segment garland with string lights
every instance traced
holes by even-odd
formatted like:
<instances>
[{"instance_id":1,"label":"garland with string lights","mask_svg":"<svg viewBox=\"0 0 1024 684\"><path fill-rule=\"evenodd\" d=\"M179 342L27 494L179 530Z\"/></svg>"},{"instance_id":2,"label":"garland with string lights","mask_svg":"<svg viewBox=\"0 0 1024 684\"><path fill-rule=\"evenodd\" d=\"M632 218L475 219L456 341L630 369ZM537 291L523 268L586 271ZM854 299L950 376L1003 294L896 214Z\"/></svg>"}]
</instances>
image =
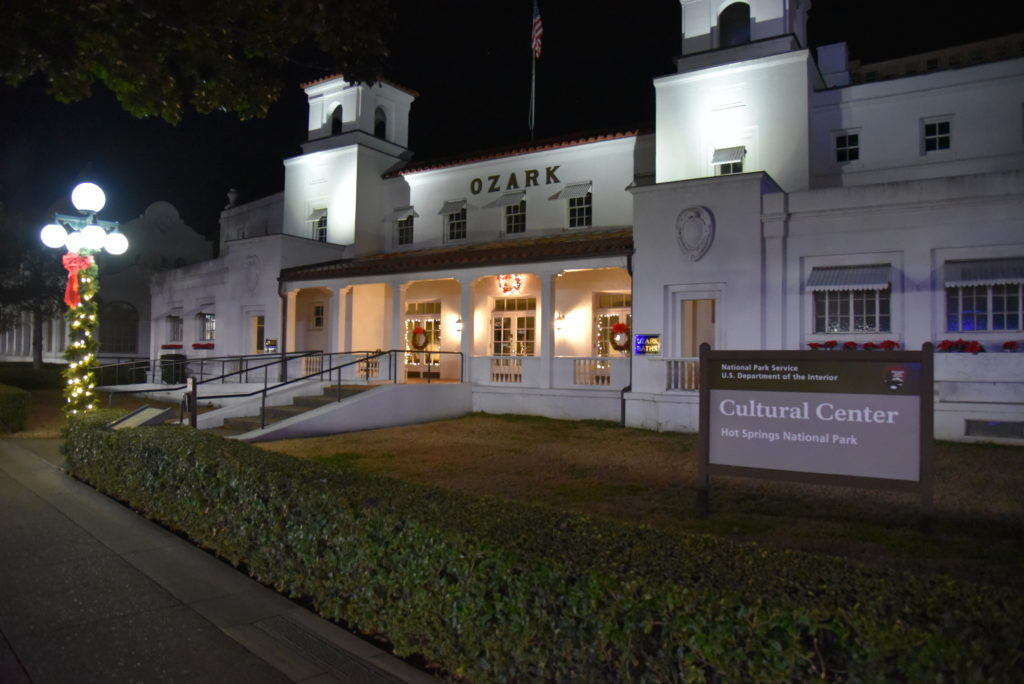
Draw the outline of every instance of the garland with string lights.
<instances>
[{"instance_id":1,"label":"garland with string lights","mask_svg":"<svg viewBox=\"0 0 1024 684\"><path fill-rule=\"evenodd\" d=\"M64 389L65 402L64 411L68 416L94 410L97 406L95 391L96 383L97 353L99 345L98 334L98 304L96 298L99 290L98 269L92 257L75 254L79 262L70 264L65 256L65 266L69 272L65 301L69 305L64 315L68 325L68 343L64 356L68 363L62 373L65 382Z\"/></svg>"}]
</instances>

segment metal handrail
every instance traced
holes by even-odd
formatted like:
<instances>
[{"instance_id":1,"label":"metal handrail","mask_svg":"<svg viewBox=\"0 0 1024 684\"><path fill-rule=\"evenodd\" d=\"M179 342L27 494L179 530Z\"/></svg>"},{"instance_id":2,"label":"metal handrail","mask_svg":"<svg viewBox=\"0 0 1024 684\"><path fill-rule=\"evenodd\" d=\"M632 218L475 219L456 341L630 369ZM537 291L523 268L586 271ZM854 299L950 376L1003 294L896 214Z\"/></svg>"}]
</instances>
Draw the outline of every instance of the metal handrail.
<instances>
[{"instance_id":1,"label":"metal handrail","mask_svg":"<svg viewBox=\"0 0 1024 684\"><path fill-rule=\"evenodd\" d=\"M261 354L218 357L207 359L200 359L200 380L195 384L200 385L209 383L239 375L239 382L241 383L241 374L266 369L286 363L295 359L323 355L322 351L289 352L284 359L277 357L272 361L256 366L251 367L247 365L235 371L203 379L203 361L219 361L223 363L230 361L247 361L253 359L266 359L266 355ZM110 390L108 394L108 406L112 405L114 394L134 394L137 390ZM185 389L187 384L180 384L164 387L157 391L168 392ZM148 368L150 363L152 369L162 368L160 359L155 360L147 359ZM264 371L264 383L266 384L267 371ZM226 395L230 396L244 396L242 395ZM98 370L105 367L99 366Z\"/></svg>"}]
</instances>

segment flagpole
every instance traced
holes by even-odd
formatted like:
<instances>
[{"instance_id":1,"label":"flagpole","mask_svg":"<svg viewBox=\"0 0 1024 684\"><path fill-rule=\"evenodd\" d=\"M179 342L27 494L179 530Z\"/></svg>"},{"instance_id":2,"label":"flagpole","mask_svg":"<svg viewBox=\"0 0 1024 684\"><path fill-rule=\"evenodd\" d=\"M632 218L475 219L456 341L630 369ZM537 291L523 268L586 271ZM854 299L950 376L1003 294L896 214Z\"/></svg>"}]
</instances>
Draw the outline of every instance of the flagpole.
<instances>
[{"instance_id":1,"label":"flagpole","mask_svg":"<svg viewBox=\"0 0 1024 684\"><path fill-rule=\"evenodd\" d=\"M533 142L534 138L535 116L536 79L536 55L534 54L532 58L532 70L531 89L530 100L529 119L530 141Z\"/></svg>"},{"instance_id":2,"label":"flagpole","mask_svg":"<svg viewBox=\"0 0 1024 684\"><path fill-rule=\"evenodd\" d=\"M537 0L533 0L533 6L531 36L532 68L530 101L529 118L530 142L534 141L535 117L536 83L536 66L537 60L541 53L543 29L539 8Z\"/></svg>"}]
</instances>

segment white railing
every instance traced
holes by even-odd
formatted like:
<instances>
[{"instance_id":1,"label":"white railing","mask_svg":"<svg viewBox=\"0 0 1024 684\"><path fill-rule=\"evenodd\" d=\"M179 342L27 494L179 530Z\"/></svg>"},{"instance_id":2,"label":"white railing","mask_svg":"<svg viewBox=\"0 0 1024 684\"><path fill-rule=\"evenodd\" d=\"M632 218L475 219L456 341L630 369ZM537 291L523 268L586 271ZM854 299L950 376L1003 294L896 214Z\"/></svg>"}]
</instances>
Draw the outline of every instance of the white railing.
<instances>
[{"instance_id":1,"label":"white railing","mask_svg":"<svg viewBox=\"0 0 1024 684\"><path fill-rule=\"evenodd\" d=\"M609 389L620 390L629 384L630 357L557 357L552 360L552 387L571 389Z\"/></svg>"},{"instance_id":2,"label":"white railing","mask_svg":"<svg viewBox=\"0 0 1024 684\"><path fill-rule=\"evenodd\" d=\"M302 357L302 375L309 375L320 372L323 368L323 356L319 355Z\"/></svg>"},{"instance_id":3,"label":"white railing","mask_svg":"<svg viewBox=\"0 0 1024 684\"><path fill-rule=\"evenodd\" d=\"M609 358L573 358L573 384L588 386L609 386L611 382L611 363Z\"/></svg>"},{"instance_id":4,"label":"white railing","mask_svg":"<svg viewBox=\"0 0 1024 684\"><path fill-rule=\"evenodd\" d=\"M490 365L490 376L491 382L499 384L522 384L522 357L492 357Z\"/></svg>"},{"instance_id":5,"label":"white railing","mask_svg":"<svg viewBox=\"0 0 1024 684\"><path fill-rule=\"evenodd\" d=\"M368 380L380 379L380 367L381 357L377 356L370 359L360 361L356 366L356 378Z\"/></svg>"},{"instance_id":6,"label":"white railing","mask_svg":"<svg viewBox=\"0 0 1024 684\"><path fill-rule=\"evenodd\" d=\"M697 391L699 387L699 357L685 357L683 358L665 359L667 375L666 389L672 391Z\"/></svg>"}]
</instances>

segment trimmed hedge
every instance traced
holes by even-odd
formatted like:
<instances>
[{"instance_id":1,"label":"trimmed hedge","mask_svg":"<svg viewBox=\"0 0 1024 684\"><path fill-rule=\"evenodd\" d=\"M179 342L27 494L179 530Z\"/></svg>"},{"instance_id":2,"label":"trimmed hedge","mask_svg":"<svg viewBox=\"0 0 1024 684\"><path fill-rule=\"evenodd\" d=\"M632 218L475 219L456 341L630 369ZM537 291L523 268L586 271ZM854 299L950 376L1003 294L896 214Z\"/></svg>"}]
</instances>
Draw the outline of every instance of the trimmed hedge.
<instances>
[{"instance_id":1,"label":"trimmed hedge","mask_svg":"<svg viewBox=\"0 0 1024 684\"><path fill-rule=\"evenodd\" d=\"M14 364L0 364L0 384L11 385L25 390L44 389L61 389L64 384L61 376L62 366L49 364L45 364L39 369L32 368L31 364L22 363Z\"/></svg>"},{"instance_id":2,"label":"trimmed hedge","mask_svg":"<svg viewBox=\"0 0 1024 684\"><path fill-rule=\"evenodd\" d=\"M70 472L196 540L285 594L310 599L322 615L389 638L399 655L419 654L472 681L774 681L814 679L888 681L1016 681L1024 664L1024 598L1007 589L972 585L941 576L916 576L846 560L741 544L707 536L678 535L569 515L498 500L474 497L326 467L173 425L113 432L101 428L109 412L70 420L64 453Z\"/></svg>"},{"instance_id":3,"label":"trimmed hedge","mask_svg":"<svg viewBox=\"0 0 1024 684\"><path fill-rule=\"evenodd\" d=\"M17 432L25 429L27 423L31 395L25 390L12 386L0 384L0 433Z\"/></svg>"}]
</instances>

